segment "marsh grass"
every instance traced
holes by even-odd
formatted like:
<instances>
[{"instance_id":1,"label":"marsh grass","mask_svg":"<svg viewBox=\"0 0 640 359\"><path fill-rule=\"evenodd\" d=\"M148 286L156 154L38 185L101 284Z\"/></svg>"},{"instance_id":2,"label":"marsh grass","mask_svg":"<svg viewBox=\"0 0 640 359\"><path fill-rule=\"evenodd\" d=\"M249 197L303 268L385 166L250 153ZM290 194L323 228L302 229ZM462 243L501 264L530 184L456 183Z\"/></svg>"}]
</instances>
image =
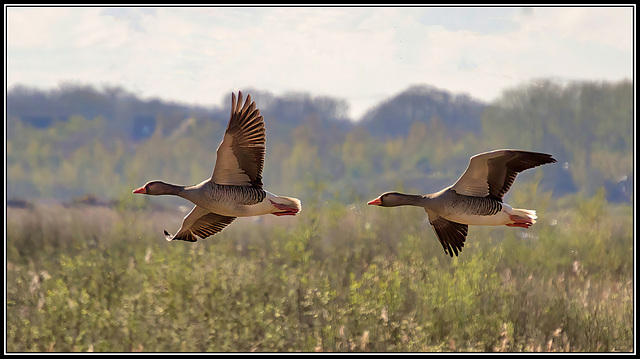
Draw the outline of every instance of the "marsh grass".
<instances>
[{"instance_id":1,"label":"marsh grass","mask_svg":"<svg viewBox=\"0 0 640 359\"><path fill-rule=\"evenodd\" d=\"M610 206L601 196L586 199L573 197L565 207L552 208L538 202L540 222L528 230L473 227L460 258L446 256L428 225L424 212L413 208L381 209L358 205L345 206L331 202L310 202L297 218L241 219L216 236L195 243L165 242L161 229L176 230L183 212L84 206L73 208L38 206L32 209L7 209L7 352L53 351L143 352L358 351L374 352L457 351L633 351L633 228L631 207Z\"/></svg>"}]
</instances>

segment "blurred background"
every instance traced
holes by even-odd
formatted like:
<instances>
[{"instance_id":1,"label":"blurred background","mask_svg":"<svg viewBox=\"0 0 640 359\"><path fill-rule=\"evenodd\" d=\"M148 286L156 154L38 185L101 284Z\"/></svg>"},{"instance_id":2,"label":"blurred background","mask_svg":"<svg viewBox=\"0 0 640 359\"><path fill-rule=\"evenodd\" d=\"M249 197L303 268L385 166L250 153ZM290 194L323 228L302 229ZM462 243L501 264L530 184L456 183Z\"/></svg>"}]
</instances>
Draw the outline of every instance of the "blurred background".
<instances>
[{"instance_id":1,"label":"blurred background","mask_svg":"<svg viewBox=\"0 0 640 359\"><path fill-rule=\"evenodd\" d=\"M633 351L635 134L633 44L635 7L520 8L516 7L32 7L6 6L5 174L7 351ZM175 231L192 205L181 198L136 196L130 191L155 178L186 186L209 178L230 112L231 92L250 94L265 119L268 139L263 180L268 191L302 199L303 211L295 218L245 218L216 236L194 243L166 243L161 230ZM504 201L515 207L537 209L540 221L529 230L472 227L459 259L445 256L423 212L414 208L383 209L366 206L366 202L389 190L429 194L453 183L463 173L472 155L503 147L551 153L559 162L522 172Z\"/></svg>"}]
</instances>

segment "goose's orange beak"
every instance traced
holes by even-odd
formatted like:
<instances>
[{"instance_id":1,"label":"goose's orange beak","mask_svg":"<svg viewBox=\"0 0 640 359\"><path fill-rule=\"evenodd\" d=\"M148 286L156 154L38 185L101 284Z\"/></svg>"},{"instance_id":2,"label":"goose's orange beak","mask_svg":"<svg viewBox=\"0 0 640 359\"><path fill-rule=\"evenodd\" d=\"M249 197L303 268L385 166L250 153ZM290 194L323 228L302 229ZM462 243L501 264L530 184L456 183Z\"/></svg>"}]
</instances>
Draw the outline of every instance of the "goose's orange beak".
<instances>
[{"instance_id":1,"label":"goose's orange beak","mask_svg":"<svg viewBox=\"0 0 640 359\"><path fill-rule=\"evenodd\" d=\"M138 194L146 194L147 192L146 193L146 189L143 185L143 187L141 187L133 191L133 193Z\"/></svg>"},{"instance_id":2,"label":"goose's orange beak","mask_svg":"<svg viewBox=\"0 0 640 359\"><path fill-rule=\"evenodd\" d=\"M367 204L370 205L378 205L378 206L382 205L382 203L380 197L377 198L368 202Z\"/></svg>"}]
</instances>

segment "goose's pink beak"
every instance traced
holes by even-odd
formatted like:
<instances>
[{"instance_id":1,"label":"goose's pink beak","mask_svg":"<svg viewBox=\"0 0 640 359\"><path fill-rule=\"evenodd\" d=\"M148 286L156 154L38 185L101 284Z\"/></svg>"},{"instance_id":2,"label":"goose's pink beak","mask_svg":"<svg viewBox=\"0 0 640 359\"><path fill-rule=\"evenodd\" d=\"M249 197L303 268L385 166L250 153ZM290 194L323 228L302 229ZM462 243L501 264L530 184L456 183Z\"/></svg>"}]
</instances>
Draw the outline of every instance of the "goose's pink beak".
<instances>
[{"instance_id":1,"label":"goose's pink beak","mask_svg":"<svg viewBox=\"0 0 640 359\"><path fill-rule=\"evenodd\" d=\"M377 198L368 202L367 204L370 205L382 205L382 203L380 197Z\"/></svg>"},{"instance_id":2,"label":"goose's pink beak","mask_svg":"<svg viewBox=\"0 0 640 359\"><path fill-rule=\"evenodd\" d=\"M141 187L133 191L133 193L138 194L146 194L147 192L146 193L146 189L143 185L143 187Z\"/></svg>"}]
</instances>

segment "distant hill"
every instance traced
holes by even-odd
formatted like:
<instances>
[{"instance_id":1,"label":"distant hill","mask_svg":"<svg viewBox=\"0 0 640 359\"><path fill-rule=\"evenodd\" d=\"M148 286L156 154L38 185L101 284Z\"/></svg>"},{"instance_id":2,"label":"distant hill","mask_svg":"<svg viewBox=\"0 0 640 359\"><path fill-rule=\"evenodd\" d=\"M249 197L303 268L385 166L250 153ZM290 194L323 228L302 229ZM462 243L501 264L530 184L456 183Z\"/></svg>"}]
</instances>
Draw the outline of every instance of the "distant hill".
<instances>
[{"instance_id":1,"label":"distant hill","mask_svg":"<svg viewBox=\"0 0 640 359\"><path fill-rule=\"evenodd\" d=\"M292 188L318 198L336 197L345 202L360 200L373 192L395 188L438 189L459 177L472 154L499 148L516 148L553 153L559 164L523 174L523 180L538 176L541 190L553 190L554 195L577 193L591 195L604 188L608 200L627 203L632 198L634 143L634 99L632 82L627 80L614 83L591 81L560 82L542 79L507 90L489 105L463 94L454 94L426 85L411 86L376 105L357 121L348 117L349 105L344 99L293 92L277 96L260 89L243 89L244 94L251 94L267 123L267 155L264 177L274 191L290 192ZM57 89L45 91L22 86L13 87L7 92L6 123L7 132L6 158L8 198L52 197L63 200L93 194L107 199L130 198L130 188L148 179L148 175L185 182L200 180L210 173L213 157L229 118L229 98L220 99L219 105L204 107L157 99L142 99L120 87L97 87L65 83Z\"/></svg>"},{"instance_id":2,"label":"distant hill","mask_svg":"<svg viewBox=\"0 0 640 359\"><path fill-rule=\"evenodd\" d=\"M415 122L430 122L434 120L439 121L445 124L450 134L455 138L460 138L462 134L470 132L481 133L481 116L486 104L473 99L467 95L457 95L425 85L413 86L381 103L366 113L359 122L359 126L366 127L373 136L385 138L408 135L411 125Z\"/></svg>"},{"instance_id":3,"label":"distant hill","mask_svg":"<svg viewBox=\"0 0 640 359\"><path fill-rule=\"evenodd\" d=\"M99 89L88 85L64 84L58 88L51 90L42 90L21 86L14 87L7 92L7 106L8 130L10 131L14 121L18 120L38 128L47 128L55 125L61 121L66 121L73 116L81 116L90 120L100 117L105 119L107 123L107 132L115 134L123 134L131 140L139 140L149 137L156 127L158 118L163 118L165 132L169 133L177 128L183 120L189 117L221 117L221 109L212 109L196 106L192 106L156 99L144 100L120 87L104 87Z\"/></svg>"},{"instance_id":4,"label":"distant hill","mask_svg":"<svg viewBox=\"0 0 640 359\"><path fill-rule=\"evenodd\" d=\"M161 121L163 133L168 134L176 130L185 119L193 117L199 121L210 120L226 123L228 119L229 105L207 107L182 104L175 102L156 99L144 100L120 87L108 87L98 88L88 85L66 84L55 90L42 90L21 86L14 87L7 92L7 110L8 128L16 120L38 128L47 128L75 116L82 116L90 120L99 117L107 120L107 132L126 134L129 140L137 141L150 137ZM454 134L471 131L477 133L481 130L480 117L485 104L472 99L466 95L456 95L424 85L411 87L379 104L365 114L358 125L365 127L375 137L385 137L406 136L412 123L418 121L428 122L437 116ZM306 121L314 121L324 128L334 127L339 130L350 130L354 120L347 117L348 104L345 100L323 96L312 96L307 93L289 93L282 96L275 96L267 91L248 88L244 93L249 93L258 104L262 114L269 120L270 134L286 133Z\"/></svg>"}]
</instances>

